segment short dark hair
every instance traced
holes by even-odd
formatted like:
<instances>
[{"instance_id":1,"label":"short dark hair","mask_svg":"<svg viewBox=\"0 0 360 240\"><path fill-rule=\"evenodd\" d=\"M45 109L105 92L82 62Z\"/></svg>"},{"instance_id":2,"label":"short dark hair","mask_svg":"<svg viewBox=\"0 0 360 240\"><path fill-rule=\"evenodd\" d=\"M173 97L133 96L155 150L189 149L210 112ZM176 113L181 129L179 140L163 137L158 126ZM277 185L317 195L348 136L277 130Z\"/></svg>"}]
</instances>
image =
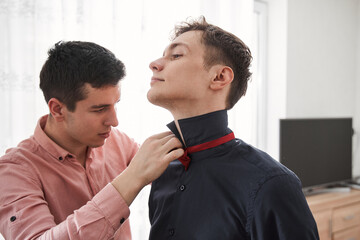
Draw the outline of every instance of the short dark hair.
<instances>
[{"instance_id":1,"label":"short dark hair","mask_svg":"<svg viewBox=\"0 0 360 240\"><path fill-rule=\"evenodd\" d=\"M192 31L202 31L202 43L206 46L204 60L205 67L208 68L216 64L224 64L230 67L234 73L234 77L226 102L226 108L230 110L245 93L246 93L248 81L250 80L252 74L249 69L252 59L250 49L235 35L224 30L217 26L207 23L205 17L201 16L198 20L192 20L188 22L184 22L176 26L174 30L174 39L185 32Z\"/></svg>"},{"instance_id":2,"label":"short dark hair","mask_svg":"<svg viewBox=\"0 0 360 240\"><path fill-rule=\"evenodd\" d=\"M94 88L100 88L111 85L114 86L118 84L120 80L124 77L126 73L124 64L109 50L97 44L91 42L71 41L60 41L53 46L48 52L48 58L44 64L40 73L40 87L47 103L52 98L56 98L60 101L65 104L69 111L74 111L76 107L77 102L86 98L87 94L84 90L86 82Z\"/></svg>"}]
</instances>

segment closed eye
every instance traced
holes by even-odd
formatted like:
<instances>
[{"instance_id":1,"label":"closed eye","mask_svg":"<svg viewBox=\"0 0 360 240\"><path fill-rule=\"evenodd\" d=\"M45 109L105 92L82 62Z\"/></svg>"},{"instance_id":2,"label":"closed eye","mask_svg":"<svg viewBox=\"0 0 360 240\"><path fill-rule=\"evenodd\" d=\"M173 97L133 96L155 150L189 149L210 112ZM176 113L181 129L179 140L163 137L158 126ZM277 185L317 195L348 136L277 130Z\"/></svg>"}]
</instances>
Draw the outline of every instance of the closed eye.
<instances>
[{"instance_id":1,"label":"closed eye","mask_svg":"<svg viewBox=\"0 0 360 240\"><path fill-rule=\"evenodd\" d=\"M100 113L106 111L107 108L105 107L101 108L98 109L93 111L93 112Z\"/></svg>"},{"instance_id":2,"label":"closed eye","mask_svg":"<svg viewBox=\"0 0 360 240\"><path fill-rule=\"evenodd\" d=\"M177 59L181 57L182 56L184 55L178 54L172 54L172 59Z\"/></svg>"}]
</instances>

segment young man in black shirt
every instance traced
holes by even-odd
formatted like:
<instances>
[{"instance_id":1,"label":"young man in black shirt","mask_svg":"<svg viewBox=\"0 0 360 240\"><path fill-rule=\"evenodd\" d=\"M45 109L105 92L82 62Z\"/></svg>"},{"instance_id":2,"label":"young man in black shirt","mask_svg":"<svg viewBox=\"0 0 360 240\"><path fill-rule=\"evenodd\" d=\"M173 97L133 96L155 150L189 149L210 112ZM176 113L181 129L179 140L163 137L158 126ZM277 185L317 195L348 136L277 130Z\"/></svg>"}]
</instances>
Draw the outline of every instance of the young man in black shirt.
<instances>
[{"instance_id":1,"label":"young man in black shirt","mask_svg":"<svg viewBox=\"0 0 360 240\"><path fill-rule=\"evenodd\" d=\"M227 125L227 112L246 92L248 79L252 76L249 69L252 58L249 48L236 36L206 22L204 18L175 27L175 38L165 50L163 56L150 64L153 75L148 96L150 103L169 109L175 120L167 126L181 140L185 150L184 156L172 162L162 176L153 182L149 202L151 228L150 239L217 239L259 239L263 240L290 239L318 239L317 227L302 191L300 181L295 174L263 152L235 137L232 131Z\"/></svg>"}]
</instances>

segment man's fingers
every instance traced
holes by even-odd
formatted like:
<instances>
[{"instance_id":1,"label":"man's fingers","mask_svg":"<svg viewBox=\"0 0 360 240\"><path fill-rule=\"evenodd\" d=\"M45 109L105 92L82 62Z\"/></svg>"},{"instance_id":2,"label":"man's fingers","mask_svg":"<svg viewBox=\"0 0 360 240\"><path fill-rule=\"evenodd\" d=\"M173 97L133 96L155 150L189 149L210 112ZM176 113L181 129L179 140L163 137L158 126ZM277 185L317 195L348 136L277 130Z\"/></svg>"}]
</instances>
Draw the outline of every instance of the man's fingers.
<instances>
[{"instance_id":1,"label":"man's fingers","mask_svg":"<svg viewBox=\"0 0 360 240\"><path fill-rule=\"evenodd\" d=\"M163 147L166 152L170 152L172 149L181 148L183 147L182 144L178 138L174 136L170 137L167 137L167 141L163 143Z\"/></svg>"},{"instance_id":2,"label":"man's fingers","mask_svg":"<svg viewBox=\"0 0 360 240\"><path fill-rule=\"evenodd\" d=\"M165 132L159 133L152 136L149 138L156 139L162 139L169 136L174 136L174 135L171 131L167 131Z\"/></svg>"},{"instance_id":3,"label":"man's fingers","mask_svg":"<svg viewBox=\"0 0 360 240\"><path fill-rule=\"evenodd\" d=\"M181 147L182 145L181 143L171 131L167 131L169 132L165 132L157 134L156 134L150 137L145 141L148 142L153 142L153 144L157 144L159 143L161 145L165 145L170 141L174 144L174 141L178 144L174 145L175 148L176 147ZM176 139L174 140L171 139Z\"/></svg>"},{"instance_id":4,"label":"man's fingers","mask_svg":"<svg viewBox=\"0 0 360 240\"><path fill-rule=\"evenodd\" d=\"M165 154L164 161L168 163L169 163L175 160L176 159L180 158L184 153L184 150L182 148L179 148L175 149L171 151L166 155Z\"/></svg>"},{"instance_id":5,"label":"man's fingers","mask_svg":"<svg viewBox=\"0 0 360 240\"><path fill-rule=\"evenodd\" d=\"M177 139L175 135L171 133L171 134L163 136L160 140L159 138L159 141L161 145L165 145L174 138L175 139Z\"/></svg>"}]
</instances>

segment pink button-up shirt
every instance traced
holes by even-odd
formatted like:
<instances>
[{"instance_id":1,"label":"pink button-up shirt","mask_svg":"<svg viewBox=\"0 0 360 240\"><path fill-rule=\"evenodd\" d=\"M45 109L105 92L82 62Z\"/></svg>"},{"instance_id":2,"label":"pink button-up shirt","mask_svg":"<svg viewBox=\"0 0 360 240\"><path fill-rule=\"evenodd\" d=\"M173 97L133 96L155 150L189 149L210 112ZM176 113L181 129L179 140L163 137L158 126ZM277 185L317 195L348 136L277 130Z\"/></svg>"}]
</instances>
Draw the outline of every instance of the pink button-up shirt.
<instances>
[{"instance_id":1,"label":"pink button-up shirt","mask_svg":"<svg viewBox=\"0 0 360 240\"><path fill-rule=\"evenodd\" d=\"M129 209L123 198L110 183L113 179L126 168L138 149L138 145L133 140L120 131L113 129L110 136L102 147L89 149L85 168L77 161L75 157L52 141L43 131L47 116L43 116L39 121L33 136L23 141L15 148L9 149L6 154L0 158L0 231L6 239L84 239L88 240L95 239L131 239L130 226L127 219L130 213Z\"/></svg>"}]
</instances>

